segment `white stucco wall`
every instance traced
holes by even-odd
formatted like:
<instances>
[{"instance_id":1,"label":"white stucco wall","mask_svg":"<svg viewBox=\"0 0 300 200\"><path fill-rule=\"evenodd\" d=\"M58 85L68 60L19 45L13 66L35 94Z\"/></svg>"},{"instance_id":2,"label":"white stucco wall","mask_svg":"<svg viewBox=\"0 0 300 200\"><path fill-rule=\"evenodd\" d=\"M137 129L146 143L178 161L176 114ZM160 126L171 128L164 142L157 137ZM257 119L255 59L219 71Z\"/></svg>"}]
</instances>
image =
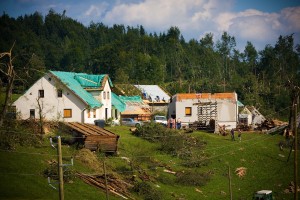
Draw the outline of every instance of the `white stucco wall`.
<instances>
[{"instance_id":1,"label":"white stucco wall","mask_svg":"<svg viewBox=\"0 0 300 200\"><path fill-rule=\"evenodd\" d=\"M83 122L83 111L87 105L72 92L62 84L48 74L47 74L36 82L33 86L28 89L22 96L12 104L15 105L20 118L23 119L28 119L30 116L30 109L35 109L35 118L39 120L39 108L37 100L38 100L38 90L44 90L44 98L39 99L42 110L42 114L45 120L56 120L70 122ZM72 118L64 118L64 109L72 109ZM62 97L57 97L57 88L62 90Z\"/></svg>"},{"instance_id":2,"label":"white stucco wall","mask_svg":"<svg viewBox=\"0 0 300 200\"><path fill-rule=\"evenodd\" d=\"M95 98L100 101L103 105L103 106L97 109L96 118L88 118L87 111L85 113L85 123L94 123L94 120L102 119L105 120L111 117L112 108L111 103L111 89L109 83L109 81L107 80L104 85L103 91L90 91L90 92L93 96ZM104 92L105 94L105 99L104 96Z\"/></svg>"},{"instance_id":3,"label":"white stucco wall","mask_svg":"<svg viewBox=\"0 0 300 200\"><path fill-rule=\"evenodd\" d=\"M176 119L180 118L180 121L181 119L183 125L186 125L193 122L198 121L198 112L197 110L198 106L193 104L198 102L198 99L186 99L179 101L177 101L175 97L169 105L169 112L168 117L175 114L176 115ZM217 106L218 112L217 116L218 116L217 120L219 125L225 125L227 129L236 128L238 119L238 108L237 101L233 101L220 99L213 100L209 99L202 99L201 102L213 102L217 101ZM192 112L192 116L186 116L185 113L185 108L187 107L191 107ZM173 96L174 97L177 95ZM237 100L237 96L236 99Z\"/></svg>"}]
</instances>

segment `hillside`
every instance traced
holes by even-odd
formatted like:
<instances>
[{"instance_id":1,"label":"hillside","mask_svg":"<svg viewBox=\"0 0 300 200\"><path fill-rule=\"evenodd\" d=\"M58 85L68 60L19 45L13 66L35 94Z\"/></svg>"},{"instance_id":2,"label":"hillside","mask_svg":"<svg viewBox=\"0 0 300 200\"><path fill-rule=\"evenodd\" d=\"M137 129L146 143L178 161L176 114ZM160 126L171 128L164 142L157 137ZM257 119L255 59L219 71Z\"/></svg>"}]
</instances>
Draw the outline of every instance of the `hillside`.
<instances>
[{"instance_id":1,"label":"hillside","mask_svg":"<svg viewBox=\"0 0 300 200\"><path fill-rule=\"evenodd\" d=\"M282 109L288 108L291 104L294 86L299 86L300 74L298 73L300 64L299 53L299 44L294 43L294 34L279 36L274 46L267 44L264 49L259 52L249 40L242 51L236 48L235 36L225 32L218 38L211 33L207 33L201 38L185 41L178 27L171 27L163 33L147 33L142 25L132 27L121 24L116 24L109 26L102 23L92 23L87 27L63 14L50 10L46 17L37 12L14 18L4 13L0 17L0 45L0 53L8 52L14 46L12 50L13 64L17 79L14 84L14 93L22 93L44 74L49 70L57 71L80 72L91 74L108 74L114 84L160 85L171 95L178 93L195 93L237 92L240 101L247 105L252 105L259 108L263 115L273 113L274 117L287 120L289 116L287 112L282 112ZM0 73L0 78L4 87L8 82L5 73ZM1 57L1 63L6 63L6 57ZM137 93L125 88L131 94ZM4 66L2 72L6 71Z\"/></svg>"},{"instance_id":2,"label":"hillside","mask_svg":"<svg viewBox=\"0 0 300 200\"><path fill-rule=\"evenodd\" d=\"M91 175L103 175L103 161L105 157L107 173L109 177L114 177L134 186L130 191L130 197L137 199L230 199L228 171L230 165L233 199L250 199L254 191L265 189L272 190L277 199L292 199L293 194L287 192L290 183L293 179L293 153L287 163L289 149L285 148L281 152L278 146L279 142L284 140L283 135L268 135L257 133L243 133L241 142L230 140L230 136L221 136L197 131L188 135L203 143L201 149L191 149L205 157L198 166L180 156L175 157L161 151L160 143L154 142L132 135L128 127L121 126L106 128L120 135L118 155L105 156L101 153L89 153L84 150L76 149L76 146L62 145L63 159L64 164L70 163L70 156L74 156L74 166L69 167L65 174L72 178L64 184L65 194L65 199L105 199L105 191L86 184L77 177L73 177L75 171ZM0 199L58 199L58 191L48 185L46 176L43 175L46 169L50 169L48 165L56 160L56 150L50 146L48 135L42 138L23 132L6 132L1 130L0 169ZM246 174L240 177L236 174L235 170L244 166ZM110 193L108 199L121 199ZM61 136L66 139L70 137L67 135ZM14 142L8 139L13 137ZM185 143L184 148L189 148ZM7 133L11 134L8 138Z\"/></svg>"}]
</instances>

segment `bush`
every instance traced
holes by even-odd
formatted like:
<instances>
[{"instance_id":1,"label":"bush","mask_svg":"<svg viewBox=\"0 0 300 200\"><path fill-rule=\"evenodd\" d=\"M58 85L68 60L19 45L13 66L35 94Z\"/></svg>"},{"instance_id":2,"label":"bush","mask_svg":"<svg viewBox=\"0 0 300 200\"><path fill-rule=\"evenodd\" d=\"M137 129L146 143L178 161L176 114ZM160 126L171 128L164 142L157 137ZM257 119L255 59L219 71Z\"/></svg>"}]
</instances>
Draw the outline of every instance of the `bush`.
<instances>
[{"instance_id":1,"label":"bush","mask_svg":"<svg viewBox=\"0 0 300 200\"><path fill-rule=\"evenodd\" d=\"M150 123L146 124L135 131L134 133L136 136L143 137L147 140L153 142L160 142L161 144L159 149L164 152L180 158L185 160L185 166L190 167L197 167L202 166L204 162L200 161L204 154L198 152L203 149L206 143L202 141L187 134L181 132L175 129L170 129L156 123Z\"/></svg>"},{"instance_id":2,"label":"bush","mask_svg":"<svg viewBox=\"0 0 300 200\"><path fill-rule=\"evenodd\" d=\"M19 145L24 146L34 146L36 147L40 145L41 143L41 138L39 135L29 134L25 132L19 130L11 131L5 130L1 130L0 133L0 147L1 149L12 150L17 149L15 148Z\"/></svg>"},{"instance_id":3,"label":"bush","mask_svg":"<svg viewBox=\"0 0 300 200\"><path fill-rule=\"evenodd\" d=\"M145 182L136 182L133 188L133 191L137 193L139 195L143 197L143 199L148 200L158 200L162 199L162 193L156 189L152 187L151 186L149 183Z\"/></svg>"},{"instance_id":4,"label":"bush","mask_svg":"<svg viewBox=\"0 0 300 200\"><path fill-rule=\"evenodd\" d=\"M49 177L53 180L59 180L58 169L58 163L56 161L52 161L48 164L50 165L44 170L44 175L45 177ZM67 166L63 166L63 182L69 182L75 179L75 171L71 169L67 168Z\"/></svg>"},{"instance_id":5,"label":"bush","mask_svg":"<svg viewBox=\"0 0 300 200\"><path fill-rule=\"evenodd\" d=\"M175 182L182 185L187 186L204 186L210 179L210 174L208 173L201 173L194 171L196 172L190 171L187 172L177 173L177 177Z\"/></svg>"}]
</instances>

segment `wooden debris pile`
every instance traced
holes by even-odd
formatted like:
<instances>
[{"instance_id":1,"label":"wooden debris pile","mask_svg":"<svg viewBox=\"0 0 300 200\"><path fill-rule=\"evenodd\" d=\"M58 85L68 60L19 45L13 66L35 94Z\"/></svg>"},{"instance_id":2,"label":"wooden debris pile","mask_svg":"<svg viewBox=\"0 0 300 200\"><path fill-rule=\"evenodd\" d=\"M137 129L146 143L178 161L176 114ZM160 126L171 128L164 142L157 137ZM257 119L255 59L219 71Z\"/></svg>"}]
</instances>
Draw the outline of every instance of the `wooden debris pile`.
<instances>
[{"instance_id":1,"label":"wooden debris pile","mask_svg":"<svg viewBox=\"0 0 300 200\"><path fill-rule=\"evenodd\" d=\"M260 125L259 125L258 129L261 130L269 130L275 127L281 127L279 126L289 125L287 124L289 123L285 122L275 119L271 120L266 120Z\"/></svg>"},{"instance_id":2,"label":"wooden debris pile","mask_svg":"<svg viewBox=\"0 0 300 200\"><path fill-rule=\"evenodd\" d=\"M289 193L295 193L295 185L293 181L291 181L288 187L288 189L287 187L284 191L284 193L288 194ZM300 192L300 188L298 185L297 190L297 192Z\"/></svg>"},{"instance_id":3,"label":"wooden debris pile","mask_svg":"<svg viewBox=\"0 0 300 200\"><path fill-rule=\"evenodd\" d=\"M134 186L130 184L115 177L111 175L107 175L107 187L109 192L115 195L124 199L132 199L134 198L130 197L130 193L128 190ZM86 183L93 186L97 187L105 191L106 190L105 179L104 175L89 175L77 172L76 175L78 177Z\"/></svg>"},{"instance_id":4,"label":"wooden debris pile","mask_svg":"<svg viewBox=\"0 0 300 200\"><path fill-rule=\"evenodd\" d=\"M245 176L246 174L246 172L247 168L243 167L239 167L238 169L237 167L235 171L236 175L237 175L241 178Z\"/></svg>"}]
</instances>

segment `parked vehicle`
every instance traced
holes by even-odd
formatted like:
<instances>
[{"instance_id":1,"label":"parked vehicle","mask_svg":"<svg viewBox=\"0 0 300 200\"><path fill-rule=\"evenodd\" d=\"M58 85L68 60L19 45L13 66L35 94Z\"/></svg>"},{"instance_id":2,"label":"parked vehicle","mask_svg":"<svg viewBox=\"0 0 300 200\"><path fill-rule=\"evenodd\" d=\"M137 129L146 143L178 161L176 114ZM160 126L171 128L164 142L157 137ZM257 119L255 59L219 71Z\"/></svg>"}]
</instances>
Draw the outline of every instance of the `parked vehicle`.
<instances>
[{"instance_id":1,"label":"parked vehicle","mask_svg":"<svg viewBox=\"0 0 300 200\"><path fill-rule=\"evenodd\" d=\"M167 126L167 118L165 116L161 116L158 115L154 116L154 121L155 123L159 123L165 126Z\"/></svg>"},{"instance_id":2,"label":"parked vehicle","mask_svg":"<svg viewBox=\"0 0 300 200\"><path fill-rule=\"evenodd\" d=\"M272 191L270 190L261 190L256 192L255 192L253 196L253 200L272 200L274 199L272 195Z\"/></svg>"},{"instance_id":3,"label":"parked vehicle","mask_svg":"<svg viewBox=\"0 0 300 200\"><path fill-rule=\"evenodd\" d=\"M132 126L139 127L143 125L143 122L134 120L135 119L129 118L122 118L122 125L128 126Z\"/></svg>"}]
</instances>

